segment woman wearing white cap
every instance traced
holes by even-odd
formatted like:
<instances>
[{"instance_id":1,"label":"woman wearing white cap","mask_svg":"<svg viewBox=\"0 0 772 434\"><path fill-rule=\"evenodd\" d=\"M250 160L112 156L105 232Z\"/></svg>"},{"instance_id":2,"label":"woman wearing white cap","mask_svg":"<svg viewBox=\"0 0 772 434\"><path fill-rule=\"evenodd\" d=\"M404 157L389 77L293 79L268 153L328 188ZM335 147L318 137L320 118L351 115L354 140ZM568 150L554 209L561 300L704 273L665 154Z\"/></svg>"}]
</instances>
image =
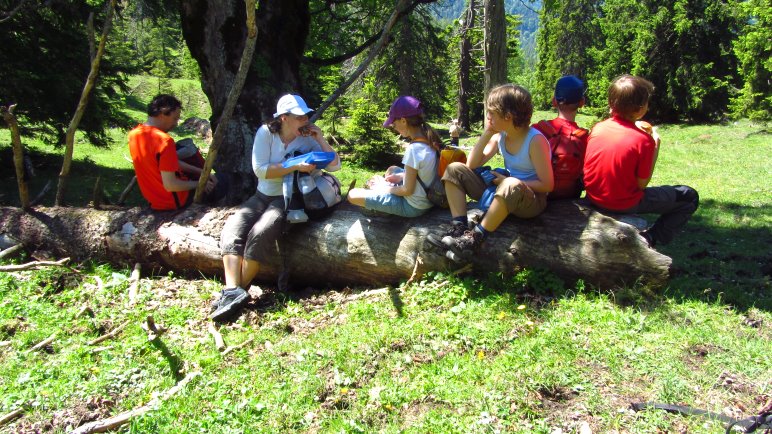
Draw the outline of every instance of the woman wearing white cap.
<instances>
[{"instance_id":1,"label":"woman wearing white cap","mask_svg":"<svg viewBox=\"0 0 772 434\"><path fill-rule=\"evenodd\" d=\"M258 179L257 191L225 222L221 237L225 282L225 287L210 316L214 320L226 319L236 312L247 302L248 294L245 290L258 272L260 262L264 263L275 251L276 242L282 234L283 223L286 218L285 201L282 187L284 176L296 171L309 173L317 167L313 164L301 163L285 168L282 163L295 152L305 153L318 151L335 152L325 139L320 128L309 122L308 114L313 112L299 95L286 94L280 98L273 118L258 129L253 143L252 160L253 170ZM334 160L325 167L328 172L340 169L340 159L336 152Z\"/></svg>"}]
</instances>

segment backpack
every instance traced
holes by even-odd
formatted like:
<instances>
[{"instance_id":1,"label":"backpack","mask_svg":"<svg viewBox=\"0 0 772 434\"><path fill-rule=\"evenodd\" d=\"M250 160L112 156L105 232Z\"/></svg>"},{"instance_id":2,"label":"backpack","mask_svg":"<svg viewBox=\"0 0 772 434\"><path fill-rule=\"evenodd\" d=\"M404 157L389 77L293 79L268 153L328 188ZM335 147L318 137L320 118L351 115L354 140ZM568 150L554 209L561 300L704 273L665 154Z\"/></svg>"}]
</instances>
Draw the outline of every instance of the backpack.
<instances>
[{"instance_id":1,"label":"backpack","mask_svg":"<svg viewBox=\"0 0 772 434\"><path fill-rule=\"evenodd\" d=\"M542 133L547 139L550 144L554 179L554 188L547 198L554 199L579 198L583 188L581 179L588 135L589 131L583 128L577 128L573 129L569 126L564 126L557 130L549 121L543 120L531 126Z\"/></svg>"},{"instance_id":2,"label":"backpack","mask_svg":"<svg viewBox=\"0 0 772 434\"><path fill-rule=\"evenodd\" d=\"M444 185L441 179L448 165L453 162L457 162L466 163L466 156L465 152L455 147L445 146L442 150L437 152L437 175L428 186L423 183L419 176L417 180L424 190L429 201L436 206L447 209L449 206L446 195Z\"/></svg>"},{"instance_id":3,"label":"backpack","mask_svg":"<svg viewBox=\"0 0 772 434\"><path fill-rule=\"evenodd\" d=\"M333 175L319 170L315 170L311 173L306 173L296 172L296 183L305 213L312 219L316 219L324 217L330 214L338 204L342 202L341 186L340 181Z\"/></svg>"},{"instance_id":4,"label":"backpack","mask_svg":"<svg viewBox=\"0 0 772 434\"><path fill-rule=\"evenodd\" d=\"M205 160L200 152L200 151L191 138L188 138L177 141L175 144L178 159L196 167L203 168L205 164Z\"/></svg>"}]
</instances>

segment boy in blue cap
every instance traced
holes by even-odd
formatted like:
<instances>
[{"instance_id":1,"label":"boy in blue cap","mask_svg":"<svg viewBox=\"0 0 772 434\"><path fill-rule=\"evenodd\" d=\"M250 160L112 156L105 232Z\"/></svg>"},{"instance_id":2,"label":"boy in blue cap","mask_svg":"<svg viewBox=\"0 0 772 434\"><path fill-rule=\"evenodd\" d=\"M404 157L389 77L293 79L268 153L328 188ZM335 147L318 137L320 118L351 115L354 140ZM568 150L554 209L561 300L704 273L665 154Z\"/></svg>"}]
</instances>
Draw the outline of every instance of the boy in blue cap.
<instances>
[{"instance_id":1,"label":"boy in blue cap","mask_svg":"<svg viewBox=\"0 0 772 434\"><path fill-rule=\"evenodd\" d=\"M558 116L551 120L538 122L532 126L539 130L549 141L552 154L552 161L554 177L554 189L549 195L549 199L572 199L580 197L582 189L582 170L589 132L585 129L579 127L575 120L578 111L585 103L585 83L575 75L566 75L557 80L552 105L558 110Z\"/></svg>"}]
</instances>

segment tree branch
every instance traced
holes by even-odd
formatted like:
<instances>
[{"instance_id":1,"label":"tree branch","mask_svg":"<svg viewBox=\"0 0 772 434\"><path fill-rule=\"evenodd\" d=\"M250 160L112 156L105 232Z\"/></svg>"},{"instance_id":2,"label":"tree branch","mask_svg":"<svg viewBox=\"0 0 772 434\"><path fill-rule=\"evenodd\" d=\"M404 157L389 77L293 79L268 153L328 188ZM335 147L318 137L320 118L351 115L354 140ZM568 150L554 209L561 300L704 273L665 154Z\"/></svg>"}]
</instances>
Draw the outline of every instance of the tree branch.
<instances>
[{"instance_id":1,"label":"tree branch","mask_svg":"<svg viewBox=\"0 0 772 434\"><path fill-rule=\"evenodd\" d=\"M62 168L59 175L59 182L55 201L57 205L63 205L73 155L75 135L78 126L86 109L91 91L95 84L98 74L101 59L105 50L108 35L112 25L113 12L116 4L116 0L109 0L107 12L99 46L91 64L91 68L85 84L77 107L66 132L66 144L64 158Z\"/></svg>"},{"instance_id":2,"label":"tree branch","mask_svg":"<svg viewBox=\"0 0 772 434\"><path fill-rule=\"evenodd\" d=\"M120 414L110 418L97 421L90 422L79 427L71 432L74 434L88 434L98 432L103 432L111 430L125 424L135 417L140 416L150 411L162 402L167 400L185 387L188 383L201 374L200 372L194 372L189 374L161 396L153 399L146 404L140 407Z\"/></svg>"},{"instance_id":3,"label":"tree branch","mask_svg":"<svg viewBox=\"0 0 772 434\"><path fill-rule=\"evenodd\" d=\"M376 44L371 50L368 56L351 75L348 79L343 82L336 91L327 98L313 115L310 122L320 118L324 111L339 97L345 92L348 88L364 71L380 52L385 44L387 36L398 20L402 12L407 10L410 6L414 7L418 4L414 3L408 4L408 0L399 0L392 14L384 26L381 35Z\"/></svg>"},{"instance_id":4,"label":"tree branch","mask_svg":"<svg viewBox=\"0 0 772 434\"><path fill-rule=\"evenodd\" d=\"M203 199L205 188L218 152L219 147L223 140L225 135L229 120L243 88L252 59L255 48L257 36L257 29L255 15L255 0L245 0L247 17L246 24L248 33L238 70L232 87L229 93L224 107L216 127L205 163L200 176L194 199L195 203L201 203Z\"/></svg>"},{"instance_id":5,"label":"tree branch","mask_svg":"<svg viewBox=\"0 0 772 434\"><path fill-rule=\"evenodd\" d=\"M4 13L4 17L0 19L0 23L2 23L11 19L15 14L19 12L26 2L26 0L20 0L19 4L13 9L10 11L6 13Z\"/></svg>"}]
</instances>

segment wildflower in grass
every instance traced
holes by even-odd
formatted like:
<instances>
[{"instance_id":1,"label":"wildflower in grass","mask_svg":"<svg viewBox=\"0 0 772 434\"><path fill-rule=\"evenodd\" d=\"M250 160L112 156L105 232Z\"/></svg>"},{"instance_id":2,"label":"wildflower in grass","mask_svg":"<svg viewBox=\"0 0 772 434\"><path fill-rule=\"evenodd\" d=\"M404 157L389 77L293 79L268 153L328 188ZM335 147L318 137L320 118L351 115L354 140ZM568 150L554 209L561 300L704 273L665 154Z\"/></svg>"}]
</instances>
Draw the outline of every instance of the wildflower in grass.
<instances>
[{"instance_id":1,"label":"wildflower in grass","mask_svg":"<svg viewBox=\"0 0 772 434\"><path fill-rule=\"evenodd\" d=\"M506 318L506 312L502 311L500 311L497 316L498 321L499 320L504 320L502 319Z\"/></svg>"},{"instance_id":2,"label":"wildflower in grass","mask_svg":"<svg viewBox=\"0 0 772 434\"><path fill-rule=\"evenodd\" d=\"M521 304L517 308L517 310L521 311L526 309L526 306Z\"/></svg>"},{"instance_id":3,"label":"wildflower in grass","mask_svg":"<svg viewBox=\"0 0 772 434\"><path fill-rule=\"evenodd\" d=\"M477 356L478 360L483 360L485 358L485 354L483 350L479 350L481 351L478 351Z\"/></svg>"}]
</instances>

